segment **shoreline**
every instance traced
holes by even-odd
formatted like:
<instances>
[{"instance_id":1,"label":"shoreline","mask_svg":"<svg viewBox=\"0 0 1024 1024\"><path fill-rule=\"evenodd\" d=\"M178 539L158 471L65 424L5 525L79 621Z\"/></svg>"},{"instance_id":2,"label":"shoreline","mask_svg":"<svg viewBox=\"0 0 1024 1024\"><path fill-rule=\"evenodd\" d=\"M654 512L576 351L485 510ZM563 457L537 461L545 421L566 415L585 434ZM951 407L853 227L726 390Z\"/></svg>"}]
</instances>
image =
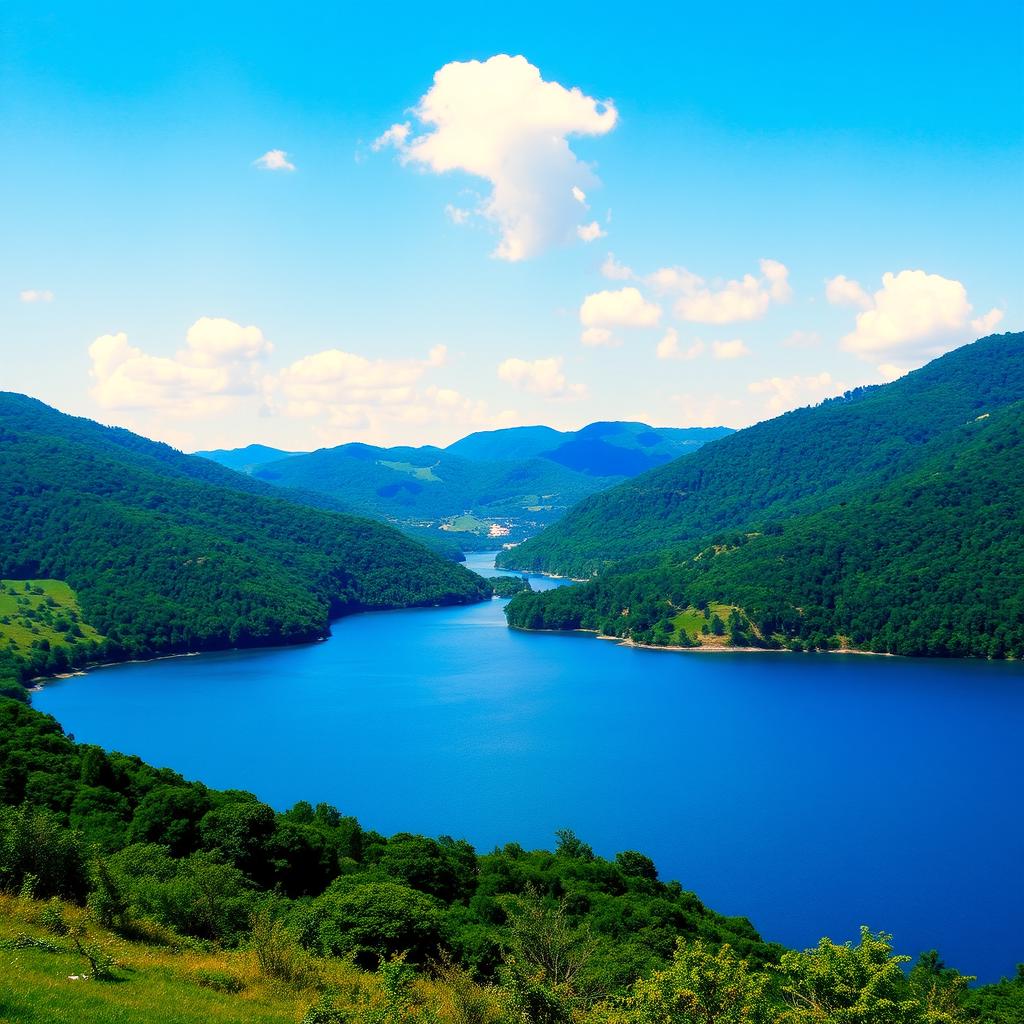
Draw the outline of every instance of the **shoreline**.
<instances>
[{"instance_id":1,"label":"shoreline","mask_svg":"<svg viewBox=\"0 0 1024 1024\"><path fill-rule=\"evenodd\" d=\"M743 653L780 654L835 654L893 658L901 656L886 652L877 652L848 648L833 648L825 650L803 651L796 651L783 647L771 648L765 647L717 645L699 645L687 647L676 645L658 645L641 643L632 639L602 634L595 630L579 628L575 629L530 629L508 625L509 630L529 634L574 635L585 635L601 641L612 642L619 646L642 650L673 653ZM950 660L941 658L930 658L929 660Z\"/></svg>"}]
</instances>

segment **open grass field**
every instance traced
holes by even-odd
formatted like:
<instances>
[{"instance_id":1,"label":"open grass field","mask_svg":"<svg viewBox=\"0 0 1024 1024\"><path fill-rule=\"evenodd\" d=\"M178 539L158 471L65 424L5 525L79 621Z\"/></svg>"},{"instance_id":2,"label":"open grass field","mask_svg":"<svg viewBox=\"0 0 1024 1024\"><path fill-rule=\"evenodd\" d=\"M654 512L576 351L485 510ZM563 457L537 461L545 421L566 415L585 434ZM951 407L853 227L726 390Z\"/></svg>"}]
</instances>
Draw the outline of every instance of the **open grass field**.
<instances>
[{"instance_id":1,"label":"open grass field","mask_svg":"<svg viewBox=\"0 0 1024 1024\"><path fill-rule=\"evenodd\" d=\"M38 580L0 580L0 646L12 647L18 653L27 652L40 641L47 641L51 647L73 645L83 640L99 641L103 639L82 617L75 593L67 584L56 580L42 579Z\"/></svg>"},{"instance_id":2,"label":"open grass field","mask_svg":"<svg viewBox=\"0 0 1024 1024\"><path fill-rule=\"evenodd\" d=\"M298 1024L314 1006L323 1008L315 1021L418 1021L451 1024L463 1020L469 1003L477 1010L472 1019L484 1024L497 1019L498 1007L493 992L462 977L445 983L420 977L409 982L398 997L380 974L362 971L345 961L305 958L301 979L289 982L268 976L254 950L224 951L168 936L164 943L129 941L97 926L81 908L0 894L0 1024L251 1024ZM114 959L109 979L90 978L90 961L75 949L75 932L82 946ZM56 906L72 933L60 936L45 924L51 906ZM326 1002L334 1005L337 1017L322 1011Z\"/></svg>"},{"instance_id":3,"label":"open grass field","mask_svg":"<svg viewBox=\"0 0 1024 1024\"><path fill-rule=\"evenodd\" d=\"M702 634L702 627L706 625L710 628L712 617L717 615L723 623L727 623L731 613L739 610L736 606L713 602L709 604L707 618L700 609L692 606L687 607L672 618L676 637L685 632L690 640L699 644L725 644L725 637L718 637L711 634Z\"/></svg>"}]
</instances>

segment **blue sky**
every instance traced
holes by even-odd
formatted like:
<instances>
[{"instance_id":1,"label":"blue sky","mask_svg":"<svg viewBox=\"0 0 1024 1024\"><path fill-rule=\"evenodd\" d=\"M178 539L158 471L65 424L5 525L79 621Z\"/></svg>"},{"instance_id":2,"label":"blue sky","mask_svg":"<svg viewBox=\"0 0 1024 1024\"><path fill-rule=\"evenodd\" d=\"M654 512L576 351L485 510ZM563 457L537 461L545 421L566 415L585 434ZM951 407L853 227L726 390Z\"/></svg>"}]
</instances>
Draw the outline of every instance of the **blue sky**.
<instances>
[{"instance_id":1,"label":"blue sky","mask_svg":"<svg viewBox=\"0 0 1024 1024\"><path fill-rule=\"evenodd\" d=\"M298 448L346 442L445 443L473 429L533 421L569 428L595 419L636 418L659 424L745 424L850 387L890 378L980 334L1023 326L1024 19L1019 4L826 6L742 4L555 10L553 6L329 9L323 6L6 3L0 10L0 215L0 386L191 448L259 442Z\"/></svg>"}]
</instances>

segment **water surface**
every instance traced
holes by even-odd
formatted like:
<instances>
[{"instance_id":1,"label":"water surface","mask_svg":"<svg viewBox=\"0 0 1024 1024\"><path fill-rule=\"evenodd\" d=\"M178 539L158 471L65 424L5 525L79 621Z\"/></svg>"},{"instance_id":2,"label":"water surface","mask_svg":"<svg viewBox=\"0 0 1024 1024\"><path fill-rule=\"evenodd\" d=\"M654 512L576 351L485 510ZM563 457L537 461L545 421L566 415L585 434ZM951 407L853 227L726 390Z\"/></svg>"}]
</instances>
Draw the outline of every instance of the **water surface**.
<instances>
[{"instance_id":1,"label":"water surface","mask_svg":"<svg viewBox=\"0 0 1024 1024\"><path fill-rule=\"evenodd\" d=\"M462 835L484 850L509 840L551 848L555 828L570 827L604 856L632 847L653 855L663 878L677 878L717 911L748 915L766 938L797 946L813 945L821 935L853 939L861 922L893 933L903 952L939 948L948 963L992 981L1024 959L1024 822L1020 785L1024 746L1024 665L827 655L667 653L630 649L582 635L532 635L506 630L499 600L478 606L355 616L336 623L330 641L297 648L225 653L106 668L47 688L35 695L35 706L56 716L78 739L133 753L216 787L247 788L280 809L301 799L330 801L378 831ZM493 555L477 555L468 564L493 575Z\"/></svg>"}]
</instances>

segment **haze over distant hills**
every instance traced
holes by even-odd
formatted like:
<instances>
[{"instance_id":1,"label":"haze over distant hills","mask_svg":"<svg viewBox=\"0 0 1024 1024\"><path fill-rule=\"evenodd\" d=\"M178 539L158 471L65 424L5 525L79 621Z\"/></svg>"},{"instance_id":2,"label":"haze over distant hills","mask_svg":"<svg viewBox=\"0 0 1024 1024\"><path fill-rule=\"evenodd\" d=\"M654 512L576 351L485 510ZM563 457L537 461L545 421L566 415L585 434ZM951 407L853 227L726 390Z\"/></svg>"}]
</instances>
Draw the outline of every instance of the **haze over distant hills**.
<instances>
[{"instance_id":1,"label":"haze over distant hills","mask_svg":"<svg viewBox=\"0 0 1024 1024\"><path fill-rule=\"evenodd\" d=\"M253 445L243 449L195 453L269 483L321 493L359 513L385 519L422 538L452 537L467 548L522 540L560 518L575 502L623 479L698 449L702 444L732 432L727 428L653 428L643 423L593 423L577 431L564 432L540 425L474 433L443 449L431 446L382 448L354 443L305 454L282 453L261 463L252 461L260 451L277 451Z\"/></svg>"},{"instance_id":2,"label":"haze over distant hills","mask_svg":"<svg viewBox=\"0 0 1024 1024\"><path fill-rule=\"evenodd\" d=\"M1004 334L961 348L890 384L865 388L742 430L682 459L582 501L562 522L499 558L500 565L597 578L597 582L550 595L518 597L509 609L510 623L529 628L591 628L656 644L702 642L693 630L712 621L706 609L720 608L735 643L847 644L896 653L995 656L1024 656L1024 597L1020 574L1024 553L1024 334Z\"/></svg>"}]
</instances>

